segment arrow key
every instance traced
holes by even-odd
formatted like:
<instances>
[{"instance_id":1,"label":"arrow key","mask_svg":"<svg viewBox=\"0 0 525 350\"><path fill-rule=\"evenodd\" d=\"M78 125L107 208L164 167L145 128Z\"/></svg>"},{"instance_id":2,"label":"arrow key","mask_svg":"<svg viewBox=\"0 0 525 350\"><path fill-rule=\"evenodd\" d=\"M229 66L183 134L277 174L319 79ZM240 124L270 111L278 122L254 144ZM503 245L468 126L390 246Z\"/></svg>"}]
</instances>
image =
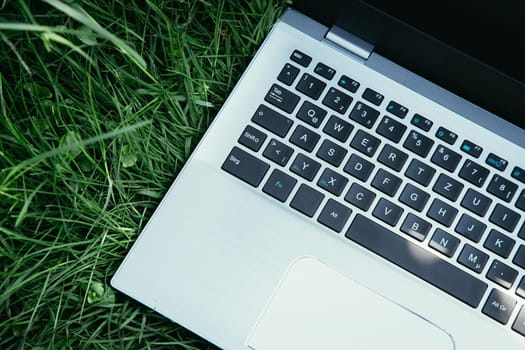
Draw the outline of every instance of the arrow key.
<instances>
[{"instance_id":1,"label":"arrow key","mask_svg":"<svg viewBox=\"0 0 525 350\"><path fill-rule=\"evenodd\" d=\"M502 292L496 289L493 289L490 294L482 310L483 313L502 324L507 324L512 313L516 305L516 300L508 296Z\"/></svg>"}]
</instances>

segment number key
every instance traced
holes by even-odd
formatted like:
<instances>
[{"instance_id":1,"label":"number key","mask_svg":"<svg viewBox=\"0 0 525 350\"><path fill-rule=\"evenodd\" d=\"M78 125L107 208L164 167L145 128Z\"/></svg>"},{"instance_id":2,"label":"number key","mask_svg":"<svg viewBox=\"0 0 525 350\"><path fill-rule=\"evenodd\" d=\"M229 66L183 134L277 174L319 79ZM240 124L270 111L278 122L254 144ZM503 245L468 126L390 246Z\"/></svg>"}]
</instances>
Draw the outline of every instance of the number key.
<instances>
[{"instance_id":1,"label":"number key","mask_svg":"<svg viewBox=\"0 0 525 350\"><path fill-rule=\"evenodd\" d=\"M350 114L351 119L368 128L370 128L373 126L379 115L379 111L376 110L361 102L357 102Z\"/></svg>"},{"instance_id":2,"label":"number key","mask_svg":"<svg viewBox=\"0 0 525 350\"><path fill-rule=\"evenodd\" d=\"M436 150L432 156L431 161L435 164L442 167L450 172L454 172L461 159L461 155L451 150L446 147L440 145Z\"/></svg>"},{"instance_id":3,"label":"number key","mask_svg":"<svg viewBox=\"0 0 525 350\"><path fill-rule=\"evenodd\" d=\"M407 128L406 126L396 121L390 117L384 116L382 120L377 129L377 133L383 136L396 143L400 141Z\"/></svg>"},{"instance_id":4,"label":"number key","mask_svg":"<svg viewBox=\"0 0 525 350\"><path fill-rule=\"evenodd\" d=\"M464 179L476 186L481 187L484 183L489 174L489 170L485 168L474 162L467 160L464 164L460 172L459 171L459 176Z\"/></svg>"},{"instance_id":5,"label":"number key","mask_svg":"<svg viewBox=\"0 0 525 350\"><path fill-rule=\"evenodd\" d=\"M327 84L307 73L305 73L300 80L296 87L297 90L312 98L317 100L326 86Z\"/></svg>"},{"instance_id":6,"label":"number key","mask_svg":"<svg viewBox=\"0 0 525 350\"><path fill-rule=\"evenodd\" d=\"M507 202L510 202L516 191L518 186L512 182L496 174L495 174L492 179L487 189L488 192L493 194L499 198Z\"/></svg>"},{"instance_id":7,"label":"number key","mask_svg":"<svg viewBox=\"0 0 525 350\"><path fill-rule=\"evenodd\" d=\"M335 88L330 88L327 94L322 102L323 104L342 114L346 112L353 99L348 95Z\"/></svg>"},{"instance_id":8,"label":"number key","mask_svg":"<svg viewBox=\"0 0 525 350\"><path fill-rule=\"evenodd\" d=\"M409 134L406 140L403 145L406 148L410 150L418 155L422 157L426 157L434 143L434 141L418 132L413 130Z\"/></svg>"}]
</instances>

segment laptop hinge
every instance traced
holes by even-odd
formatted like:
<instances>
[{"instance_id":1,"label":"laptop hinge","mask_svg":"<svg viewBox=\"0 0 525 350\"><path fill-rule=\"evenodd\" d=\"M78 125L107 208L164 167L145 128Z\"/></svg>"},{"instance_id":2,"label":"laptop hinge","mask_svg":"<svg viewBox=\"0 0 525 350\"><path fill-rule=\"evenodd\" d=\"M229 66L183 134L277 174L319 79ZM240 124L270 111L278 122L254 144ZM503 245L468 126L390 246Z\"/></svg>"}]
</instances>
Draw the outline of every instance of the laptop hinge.
<instances>
[{"instance_id":1,"label":"laptop hinge","mask_svg":"<svg viewBox=\"0 0 525 350\"><path fill-rule=\"evenodd\" d=\"M369 43L346 31L340 27L335 25L330 28L330 30L326 33L325 38L326 40L345 50L350 52L355 55L364 60L367 60L371 54L373 50L374 46Z\"/></svg>"}]
</instances>

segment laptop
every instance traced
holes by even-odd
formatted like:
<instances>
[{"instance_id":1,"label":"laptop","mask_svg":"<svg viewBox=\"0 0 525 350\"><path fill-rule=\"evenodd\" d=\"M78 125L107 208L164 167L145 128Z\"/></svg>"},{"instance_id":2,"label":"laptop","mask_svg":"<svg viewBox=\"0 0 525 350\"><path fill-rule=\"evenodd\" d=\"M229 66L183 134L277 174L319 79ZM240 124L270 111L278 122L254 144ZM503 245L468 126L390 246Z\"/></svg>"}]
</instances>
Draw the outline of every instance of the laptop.
<instances>
[{"instance_id":1,"label":"laptop","mask_svg":"<svg viewBox=\"0 0 525 350\"><path fill-rule=\"evenodd\" d=\"M525 137L522 102L525 95L525 74L522 66L524 5L499 0L496 4L470 1L431 4L418 2L306 0L295 2L275 24L200 143L170 188L111 281L115 288L224 349L272 350L277 349L525 349Z\"/></svg>"}]
</instances>

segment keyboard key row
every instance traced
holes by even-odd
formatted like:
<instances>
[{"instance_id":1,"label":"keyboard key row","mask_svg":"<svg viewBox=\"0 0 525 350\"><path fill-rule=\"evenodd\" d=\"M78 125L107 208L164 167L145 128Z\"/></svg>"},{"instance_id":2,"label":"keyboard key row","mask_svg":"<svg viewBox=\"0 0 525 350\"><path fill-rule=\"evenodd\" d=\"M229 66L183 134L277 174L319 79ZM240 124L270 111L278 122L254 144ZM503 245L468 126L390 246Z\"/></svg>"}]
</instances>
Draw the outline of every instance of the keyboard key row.
<instances>
[{"instance_id":1,"label":"keyboard key row","mask_svg":"<svg viewBox=\"0 0 525 350\"><path fill-rule=\"evenodd\" d=\"M289 123L287 118L261 105L252 120L266 127L282 134L288 127ZM504 206L497 204L488 220L511 233L514 229L522 216ZM442 173L433 187L433 191L452 201L456 201L465 185ZM469 188L460 205L483 217L486 213L492 202L489 198ZM346 149L326 139L317 152L317 157L337 167L341 164L347 153ZM380 168L372 183L373 187L392 197L394 196L401 184L401 179ZM406 162L408 155L392 146L387 144L380 153L377 161L398 172ZM291 136L290 142L309 152L313 150L321 136L299 124ZM277 140L272 139L263 155L267 158L282 166L286 165L294 150ZM401 202L420 212L428 199L428 194L421 192L417 193L414 186L406 187L400 198ZM372 164L368 162L364 163L360 157L353 155L353 160L346 165L345 171L359 178L363 181L367 180L373 168ZM266 138L265 134L248 125L238 141L256 152ZM434 168L427 171L428 166L414 159L406 172L407 176L426 186L430 180L422 178L422 174L435 172ZM467 159L460 173L461 178L465 178L472 175L485 178L488 170ZM375 139L365 132L360 130L354 139L354 148L361 148L365 153L370 150L364 146L369 146L370 139L375 152ZM301 175L300 164L294 165L295 172L311 181L319 169L320 164L316 162L315 166L309 168L307 173ZM441 222L449 220L433 212L431 217ZM508 182L502 182L497 190L501 191L509 187ZM503 179L496 175L492 183L497 183ZM344 127L334 121L334 125ZM485 180L471 181L479 183ZM410 199L418 198L417 202ZM325 188L331 192L332 188Z\"/></svg>"},{"instance_id":2,"label":"keyboard key row","mask_svg":"<svg viewBox=\"0 0 525 350\"><path fill-rule=\"evenodd\" d=\"M291 112L300 98L289 91L274 84L264 99L284 111ZM462 158L459 154L441 145L432 156L431 161L449 171L453 172ZM480 188L488 176L489 170L468 160L460 172L460 177ZM332 87L323 100L323 104L343 114L352 102L352 97ZM358 101L351 113L350 118L369 128L375 123L380 112ZM512 199L517 186L508 180L495 176L488 188L488 192L508 202ZM385 115L377 130L379 134L395 142L399 141L406 129L405 125L398 123ZM327 113L306 100L298 114L298 118L315 127L319 127ZM319 98L326 84L305 72L296 89L315 99ZM434 142L414 131L405 141L404 147L425 158ZM341 120L338 122L332 121L326 130L334 137L343 142L347 140L354 126ZM278 80L288 85L292 84L298 74L299 69L290 64L286 64L279 75ZM454 144L458 138L457 134L441 126L436 133L436 137L450 144ZM380 105L385 96L367 87L362 95L364 99L376 105ZM492 153L486 158L486 163L499 170L505 170L508 162L504 159ZM466 139L461 146L461 150L477 158L482 153L482 148ZM409 110L395 101L390 101L386 110L399 117L404 117ZM411 120L412 124L419 127L423 130L429 130L433 123L429 119L417 114ZM355 92L359 86L358 82L346 76L342 76L338 84L351 92ZM332 79L336 71L320 62L313 71L328 79ZM371 157L378 147L365 147L356 141L353 147ZM291 57L292 61L303 63L308 62L309 56L295 50ZM525 183L525 173L517 166L511 176ZM525 211L525 199L516 203L516 207ZM379 143L372 139L375 146ZM282 135L284 131L280 130L278 134ZM340 122L347 123L343 127ZM342 126L343 131L339 131Z\"/></svg>"}]
</instances>

